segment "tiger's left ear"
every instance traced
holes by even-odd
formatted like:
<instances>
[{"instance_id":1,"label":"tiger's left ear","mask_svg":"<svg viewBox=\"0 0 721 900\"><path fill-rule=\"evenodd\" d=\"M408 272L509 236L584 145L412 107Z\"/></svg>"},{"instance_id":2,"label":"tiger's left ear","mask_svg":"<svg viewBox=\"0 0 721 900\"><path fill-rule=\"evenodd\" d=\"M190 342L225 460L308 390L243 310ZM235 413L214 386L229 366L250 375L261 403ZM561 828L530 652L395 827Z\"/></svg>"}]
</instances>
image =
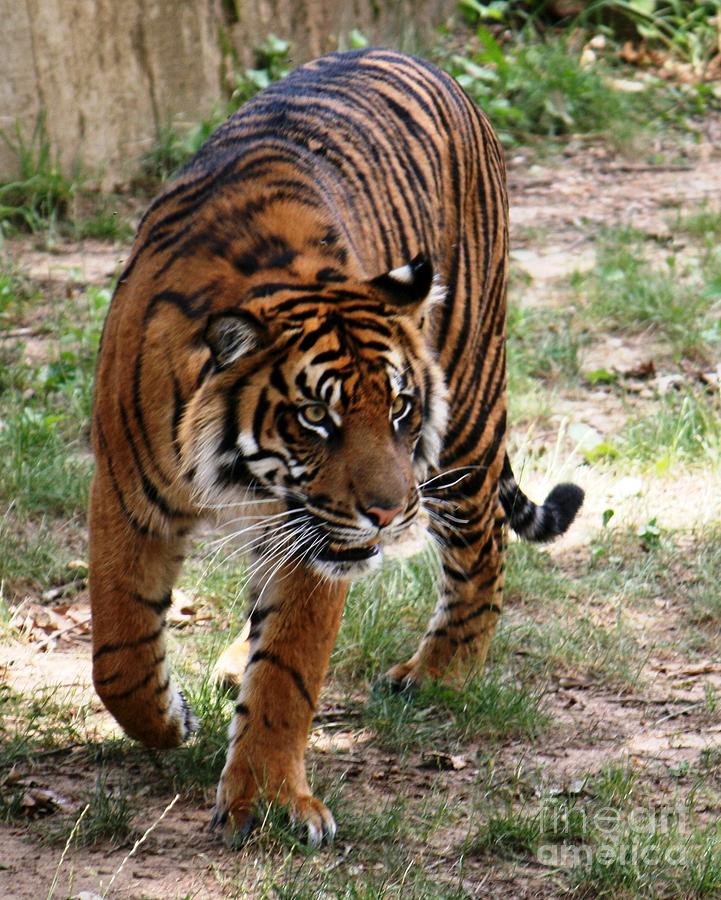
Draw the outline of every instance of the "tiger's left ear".
<instances>
[{"instance_id":1,"label":"tiger's left ear","mask_svg":"<svg viewBox=\"0 0 721 900\"><path fill-rule=\"evenodd\" d=\"M223 369L242 357L261 348L264 343L263 329L259 321L249 313L242 311L233 311L209 316L203 337L210 350L217 369Z\"/></svg>"},{"instance_id":2,"label":"tiger's left ear","mask_svg":"<svg viewBox=\"0 0 721 900\"><path fill-rule=\"evenodd\" d=\"M423 254L419 254L407 264L392 270L371 280L371 284L384 291L395 305L404 306L413 306L426 299L431 292L433 281L433 269L427 258Z\"/></svg>"}]
</instances>

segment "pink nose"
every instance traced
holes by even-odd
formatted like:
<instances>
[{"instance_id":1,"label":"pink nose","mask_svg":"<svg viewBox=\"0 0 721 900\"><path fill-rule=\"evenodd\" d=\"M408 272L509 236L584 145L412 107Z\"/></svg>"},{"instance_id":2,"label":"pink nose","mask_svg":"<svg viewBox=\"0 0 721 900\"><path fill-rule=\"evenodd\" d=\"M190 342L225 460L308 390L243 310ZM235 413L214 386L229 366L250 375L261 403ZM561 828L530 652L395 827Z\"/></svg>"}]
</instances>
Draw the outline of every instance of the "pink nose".
<instances>
[{"instance_id":1,"label":"pink nose","mask_svg":"<svg viewBox=\"0 0 721 900\"><path fill-rule=\"evenodd\" d=\"M378 506L373 506L366 509L366 515L373 520L374 524L378 527L387 527L403 510L403 506L389 508Z\"/></svg>"}]
</instances>

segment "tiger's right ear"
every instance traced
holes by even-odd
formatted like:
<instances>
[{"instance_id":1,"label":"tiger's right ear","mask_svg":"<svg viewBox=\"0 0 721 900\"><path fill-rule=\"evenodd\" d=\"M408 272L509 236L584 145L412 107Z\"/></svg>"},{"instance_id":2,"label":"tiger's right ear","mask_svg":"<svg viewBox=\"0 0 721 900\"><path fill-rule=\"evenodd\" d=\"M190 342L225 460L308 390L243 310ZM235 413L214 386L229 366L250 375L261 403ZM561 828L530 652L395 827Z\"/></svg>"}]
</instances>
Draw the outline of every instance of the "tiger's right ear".
<instances>
[{"instance_id":1,"label":"tiger's right ear","mask_svg":"<svg viewBox=\"0 0 721 900\"><path fill-rule=\"evenodd\" d=\"M433 269L429 260L423 254L419 254L407 264L372 279L371 284L383 290L393 305L400 307L410 307L416 305L427 298L431 293L434 277Z\"/></svg>"},{"instance_id":2,"label":"tiger's right ear","mask_svg":"<svg viewBox=\"0 0 721 900\"><path fill-rule=\"evenodd\" d=\"M233 312L231 313L220 313L209 317L203 336L204 340L210 349L214 361L218 369L225 368L244 356L260 348L264 343L261 324L250 314L243 312Z\"/></svg>"}]
</instances>

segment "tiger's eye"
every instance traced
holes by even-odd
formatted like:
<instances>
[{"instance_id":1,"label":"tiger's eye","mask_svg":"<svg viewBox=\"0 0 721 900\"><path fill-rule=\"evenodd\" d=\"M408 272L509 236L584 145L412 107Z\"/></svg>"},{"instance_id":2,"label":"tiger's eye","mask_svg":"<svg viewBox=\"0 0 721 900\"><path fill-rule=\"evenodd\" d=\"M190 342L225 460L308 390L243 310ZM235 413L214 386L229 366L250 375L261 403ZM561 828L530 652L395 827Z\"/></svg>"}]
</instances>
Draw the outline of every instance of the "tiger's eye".
<instances>
[{"instance_id":1,"label":"tiger's eye","mask_svg":"<svg viewBox=\"0 0 721 900\"><path fill-rule=\"evenodd\" d=\"M327 415L326 407L322 404L310 404L303 407L301 412L306 421L315 425L322 423L325 419Z\"/></svg>"},{"instance_id":2,"label":"tiger's eye","mask_svg":"<svg viewBox=\"0 0 721 900\"><path fill-rule=\"evenodd\" d=\"M394 418L401 416L407 409L409 403L408 398L403 395L398 395L393 401L391 408L391 413Z\"/></svg>"}]
</instances>

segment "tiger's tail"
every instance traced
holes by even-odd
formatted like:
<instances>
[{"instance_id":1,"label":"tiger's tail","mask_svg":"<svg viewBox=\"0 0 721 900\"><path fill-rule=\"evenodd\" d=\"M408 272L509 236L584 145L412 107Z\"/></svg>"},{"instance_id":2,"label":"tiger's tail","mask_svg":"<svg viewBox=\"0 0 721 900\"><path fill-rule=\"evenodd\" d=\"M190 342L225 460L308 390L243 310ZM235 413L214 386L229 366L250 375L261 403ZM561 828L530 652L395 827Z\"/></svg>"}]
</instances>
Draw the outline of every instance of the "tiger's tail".
<instances>
[{"instance_id":1,"label":"tiger's tail","mask_svg":"<svg viewBox=\"0 0 721 900\"><path fill-rule=\"evenodd\" d=\"M565 533L573 521L584 500L584 491L575 484L563 483L556 485L550 492L542 505L536 504L525 495L516 482L507 454L504 459L499 488L501 503L512 529L523 539L534 542L548 542Z\"/></svg>"}]
</instances>

